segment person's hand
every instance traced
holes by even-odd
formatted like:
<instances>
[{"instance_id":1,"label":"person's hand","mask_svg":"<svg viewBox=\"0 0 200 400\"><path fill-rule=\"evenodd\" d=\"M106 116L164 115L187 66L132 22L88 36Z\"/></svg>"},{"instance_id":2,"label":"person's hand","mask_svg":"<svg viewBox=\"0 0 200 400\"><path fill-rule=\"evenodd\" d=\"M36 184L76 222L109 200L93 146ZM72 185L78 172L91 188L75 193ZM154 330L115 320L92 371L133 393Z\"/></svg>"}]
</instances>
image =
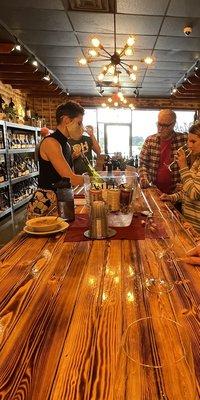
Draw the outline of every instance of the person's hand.
<instances>
[{"instance_id":1,"label":"person's hand","mask_svg":"<svg viewBox=\"0 0 200 400\"><path fill-rule=\"evenodd\" d=\"M144 188L142 189L150 187L150 183L147 178L141 178L140 180L140 184L141 188Z\"/></svg>"},{"instance_id":2,"label":"person's hand","mask_svg":"<svg viewBox=\"0 0 200 400\"><path fill-rule=\"evenodd\" d=\"M186 256L185 257L180 260L182 260L186 263L194 265L199 265L200 267L200 244L198 244L198 245L189 251L188 251Z\"/></svg>"},{"instance_id":3,"label":"person's hand","mask_svg":"<svg viewBox=\"0 0 200 400\"><path fill-rule=\"evenodd\" d=\"M184 150L180 148L178 151L176 156L175 157L175 158L180 169L187 167L187 162L185 152Z\"/></svg>"},{"instance_id":4,"label":"person's hand","mask_svg":"<svg viewBox=\"0 0 200 400\"><path fill-rule=\"evenodd\" d=\"M163 201L170 201L170 195L164 193L160 196L160 200Z\"/></svg>"},{"instance_id":5,"label":"person's hand","mask_svg":"<svg viewBox=\"0 0 200 400\"><path fill-rule=\"evenodd\" d=\"M93 128L89 127L86 127L85 130L87 134L91 137L95 135L94 134Z\"/></svg>"}]
</instances>

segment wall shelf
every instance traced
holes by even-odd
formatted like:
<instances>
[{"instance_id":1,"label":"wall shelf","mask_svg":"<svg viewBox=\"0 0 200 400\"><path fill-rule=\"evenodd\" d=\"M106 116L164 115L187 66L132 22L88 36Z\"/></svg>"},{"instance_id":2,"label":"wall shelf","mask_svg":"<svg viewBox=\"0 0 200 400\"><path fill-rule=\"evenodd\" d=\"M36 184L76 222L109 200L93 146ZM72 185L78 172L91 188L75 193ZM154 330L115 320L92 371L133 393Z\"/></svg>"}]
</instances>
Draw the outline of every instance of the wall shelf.
<instances>
[{"instance_id":1,"label":"wall shelf","mask_svg":"<svg viewBox=\"0 0 200 400\"><path fill-rule=\"evenodd\" d=\"M9 185L9 181L5 181L0 183L0 188L3 188Z\"/></svg>"},{"instance_id":2,"label":"wall shelf","mask_svg":"<svg viewBox=\"0 0 200 400\"><path fill-rule=\"evenodd\" d=\"M0 149L0 154L6 154L6 149Z\"/></svg>"},{"instance_id":3,"label":"wall shelf","mask_svg":"<svg viewBox=\"0 0 200 400\"><path fill-rule=\"evenodd\" d=\"M11 179L10 172L11 168L11 164L14 157L15 161L19 159L14 155L21 154L20 158L26 157L26 154L31 153L33 154L28 158L34 159L34 163L36 163L38 169L38 162L35 161L34 157L35 147L19 148L8 148L10 137L12 140L12 135L26 135L30 134L35 137L32 143L38 143L38 135L40 128L24 125L14 123L5 121L0 121L0 125L3 132L3 143L5 144L5 148L0 150L0 155L5 155L5 162L7 177L8 177L7 181L0 183L0 196L2 192L2 199L10 206L4 211L0 212L0 219L9 213L14 211L25 204L31 199L32 195L28 195L27 197L20 201L14 204L13 202L14 194L18 189L17 184L21 182L25 182L24 184L22 183L19 185L25 185L28 189L29 194L33 190L28 188L36 183L32 180L28 181L28 179L35 178L39 175L38 171L33 172L27 175L26 175ZM21 190L20 186L18 190Z\"/></svg>"},{"instance_id":4,"label":"wall shelf","mask_svg":"<svg viewBox=\"0 0 200 400\"><path fill-rule=\"evenodd\" d=\"M32 197L32 195L28 196L22 200L17 202L18 203L13 204L13 209L15 210L24 205L28 202L29 202L29 201Z\"/></svg>"},{"instance_id":5,"label":"wall shelf","mask_svg":"<svg viewBox=\"0 0 200 400\"><path fill-rule=\"evenodd\" d=\"M7 215L7 214L11 212L11 207L8 208L4 211L0 211L0 219Z\"/></svg>"},{"instance_id":6,"label":"wall shelf","mask_svg":"<svg viewBox=\"0 0 200 400\"><path fill-rule=\"evenodd\" d=\"M13 185L17 183L21 182L27 179L38 176L40 174L37 172L32 172L34 173L30 173L30 174L15 178L11 179L11 184Z\"/></svg>"},{"instance_id":7,"label":"wall shelf","mask_svg":"<svg viewBox=\"0 0 200 400\"><path fill-rule=\"evenodd\" d=\"M20 149L22 148L17 148L15 149L8 149L8 153L11 154L27 153L31 152L35 152L35 148L28 148Z\"/></svg>"}]
</instances>

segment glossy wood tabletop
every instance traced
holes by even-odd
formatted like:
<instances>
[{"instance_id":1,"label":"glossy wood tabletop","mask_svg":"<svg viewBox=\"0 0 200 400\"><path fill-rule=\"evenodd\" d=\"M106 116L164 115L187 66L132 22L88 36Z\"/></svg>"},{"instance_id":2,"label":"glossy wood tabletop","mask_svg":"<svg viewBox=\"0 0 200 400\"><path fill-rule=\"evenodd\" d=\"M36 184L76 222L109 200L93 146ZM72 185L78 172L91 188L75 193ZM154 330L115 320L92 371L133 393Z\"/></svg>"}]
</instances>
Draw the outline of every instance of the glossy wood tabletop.
<instances>
[{"instance_id":1,"label":"glossy wood tabletop","mask_svg":"<svg viewBox=\"0 0 200 400\"><path fill-rule=\"evenodd\" d=\"M64 242L65 233L54 236L42 236L34 237L21 233L3 248L0 253L0 400L7 400L158 400L199 400L200 368L200 291L199 287L200 267L194 267L184 264L180 259L184 252L194 246L194 241L177 221L171 221L167 209L160 201L156 189L146 189L143 198L139 191L135 203L136 211L146 210L149 206L155 213L158 207L174 230L173 247L169 250L174 256L173 261L164 263L160 255L166 246L166 240L150 238L138 241L124 240L98 240L79 242ZM147 278L159 275L173 284L172 290L165 293L155 293L148 289ZM196 383L196 393L192 390L193 377ZM159 368L151 367L155 360ZM141 365L147 360L149 367ZM163 335L163 320L166 327ZM188 345L188 339L191 344L192 351ZM142 327L143 322L149 325ZM128 338L123 334L127 331ZM143 319L138 323L134 322Z\"/></svg>"}]
</instances>

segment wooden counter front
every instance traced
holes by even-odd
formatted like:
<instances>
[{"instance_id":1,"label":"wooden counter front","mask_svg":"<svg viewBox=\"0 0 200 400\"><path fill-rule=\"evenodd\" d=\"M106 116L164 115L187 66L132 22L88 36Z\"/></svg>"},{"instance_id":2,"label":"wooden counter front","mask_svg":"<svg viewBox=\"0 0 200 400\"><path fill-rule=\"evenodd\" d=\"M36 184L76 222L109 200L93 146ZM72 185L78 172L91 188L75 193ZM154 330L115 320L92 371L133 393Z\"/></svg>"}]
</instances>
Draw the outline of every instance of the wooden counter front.
<instances>
[{"instance_id":1,"label":"wooden counter front","mask_svg":"<svg viewBox=\"0 0 200 400\"><path fill-rule=\"evenodd\" d=\"M136 320L148 316L156 317L161 316L179 322L185 327L192 346L196 375L197 390L199 394L200 344L200 333L199 322L200 312L199 303L200 291L199 286L200 268L190 266L178 261L164 271L165 277L174 283L174 289L168 294L157 294L149 292L144 283L149 270L155 275L158 270L158 261L152 255L149 244L150 239L138 241L120 240L111 240L76 242L64 242L64 234L46 237L32 237L22 233L1 250L0 281L0 400L112 400L120 370L122 366L118 356L121 346L122 335L130 324ZM162 400L159 384L155 393L150 389L145 393L138 389L138 394L133 395L133 390L126 386L122 400ZM195 244L178 223L175 229L180 231L176 237L173 249L178 259L183 252ZM147 189L145 193L150 206L154 211L159 205L163 209L164 205L160 203L157 193L154 189ZM141 196L137 200L137 207L145 208ZM149 377L148 388L154 388ZM177 390L179 394L179 383L176 381ZM161 339L167 343L167 336ZM183 400L178 397L172 400Z\"/></svg>"}]
</instances>

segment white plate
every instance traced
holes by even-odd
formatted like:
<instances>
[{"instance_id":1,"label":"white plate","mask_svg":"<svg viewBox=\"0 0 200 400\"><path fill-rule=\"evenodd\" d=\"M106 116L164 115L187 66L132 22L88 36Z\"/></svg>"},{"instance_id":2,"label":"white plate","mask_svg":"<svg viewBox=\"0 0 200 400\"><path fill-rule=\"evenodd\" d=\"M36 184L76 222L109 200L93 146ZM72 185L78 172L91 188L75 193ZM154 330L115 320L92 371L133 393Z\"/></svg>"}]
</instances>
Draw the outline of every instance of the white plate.
<instances>
[{"instance_id":1,"label":"white plate","mask_svg":"<svg viewBox=\"0 0 200 400\"><path fill-rule=\"evenodd\" d=\"M40 232L29 230L30 229L26 226L22 229L27 233L33 235L48 235L61 232L68 228L69 224L67 222L63 221L60 225L60 228L56 229L56 230L44 232L45 231Z\"/></svg>"}]
</instances>

